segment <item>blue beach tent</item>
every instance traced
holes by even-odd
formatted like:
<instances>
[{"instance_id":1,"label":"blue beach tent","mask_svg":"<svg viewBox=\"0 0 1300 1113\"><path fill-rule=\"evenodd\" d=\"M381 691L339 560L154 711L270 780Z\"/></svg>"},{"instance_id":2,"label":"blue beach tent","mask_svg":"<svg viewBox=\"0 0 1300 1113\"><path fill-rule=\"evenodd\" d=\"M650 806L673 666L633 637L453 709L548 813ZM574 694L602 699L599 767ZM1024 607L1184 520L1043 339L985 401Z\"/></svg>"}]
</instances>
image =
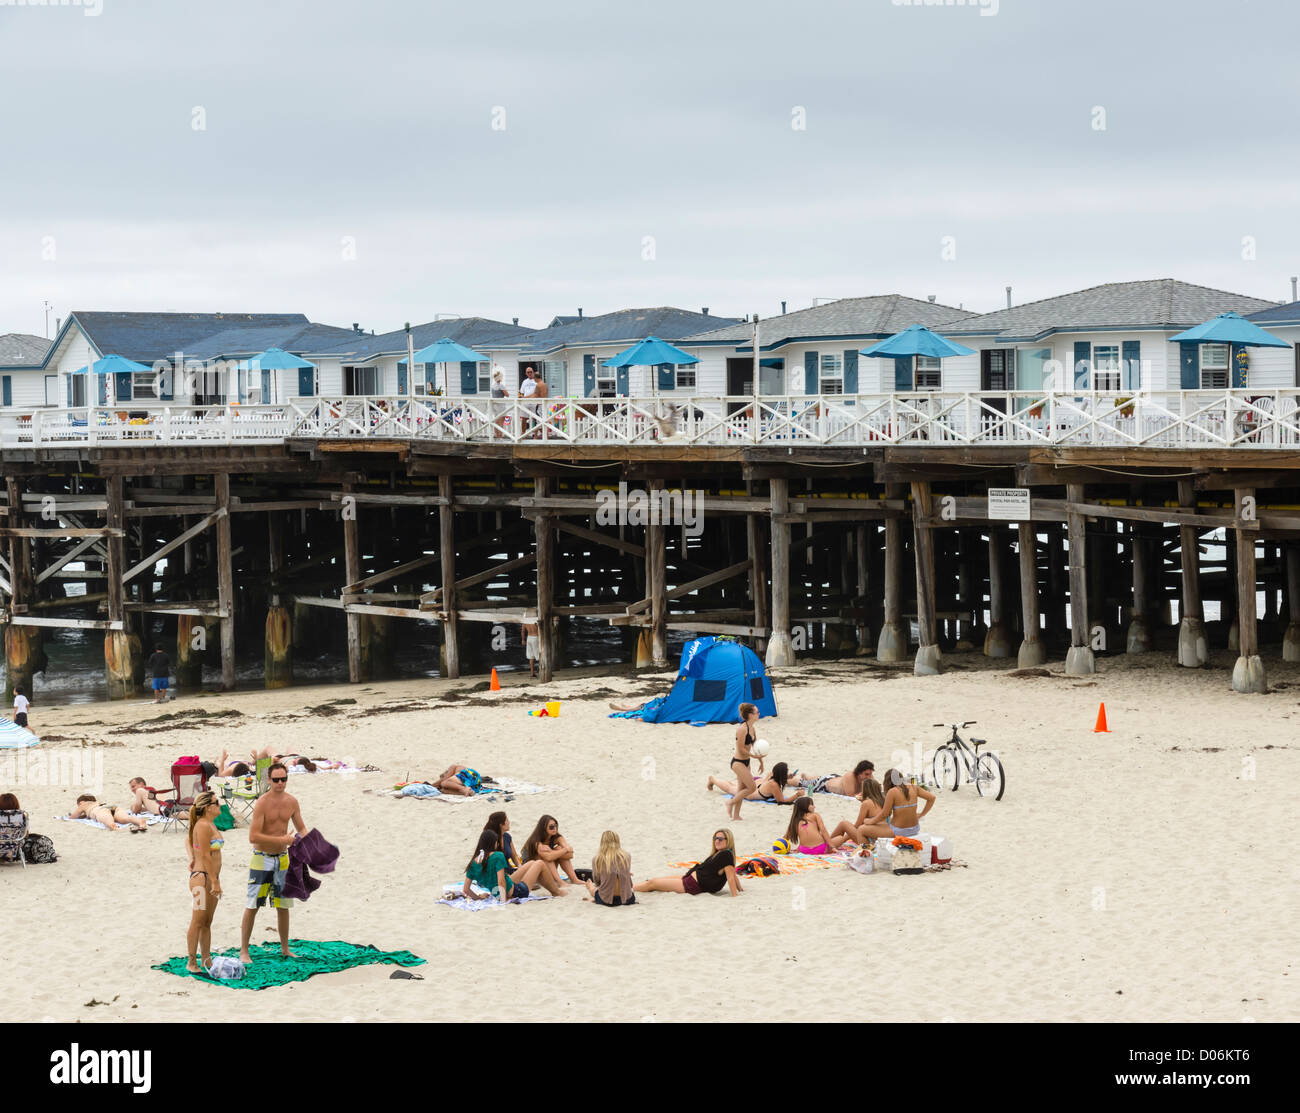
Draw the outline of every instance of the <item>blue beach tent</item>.
<instances>
[{"instance_id":1,"label":"blue beach tent","mask_svg":"<svg viewBox=\"0 0 1300 1113\"><path fill-rule=\"evenodd\" d=\"M738 643L708 636L695 639L683 648L678 676L670 692L652 712L649 708L642 718L644 722L734 723L739 723L738 708L742 702L754 703L763 718L777 716L773 691L762 661L751 649Z\"/></svg>"}]
</instances>

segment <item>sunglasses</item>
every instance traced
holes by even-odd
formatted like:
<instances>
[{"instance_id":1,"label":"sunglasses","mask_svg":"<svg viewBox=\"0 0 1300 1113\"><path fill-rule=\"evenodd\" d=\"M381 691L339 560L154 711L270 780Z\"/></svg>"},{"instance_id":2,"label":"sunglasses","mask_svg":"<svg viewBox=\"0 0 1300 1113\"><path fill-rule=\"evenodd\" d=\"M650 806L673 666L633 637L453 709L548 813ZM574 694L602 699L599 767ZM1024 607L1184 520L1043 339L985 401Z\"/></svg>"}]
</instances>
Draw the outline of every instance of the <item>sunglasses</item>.
<instances>
[{"instance_id":1,"label":"sunglasses","mask_svg":"<svg viewBox=\"0 0 1300 1113\"><path fill-rule=\"evenodd\" d=\"M288 778L286 777L270 777L271 783L286 783Z\"/></svg>"},{"instance_id":2,"label":"sunglasses","mask_svg":"<svg viewBox=\"0 0 1300 1113\"><path fill-rule=\"evenodd\" d=\"M717 835L714 837L714 841L726 841L726 837L722 835Z\"/></svg>"}]
</instances>

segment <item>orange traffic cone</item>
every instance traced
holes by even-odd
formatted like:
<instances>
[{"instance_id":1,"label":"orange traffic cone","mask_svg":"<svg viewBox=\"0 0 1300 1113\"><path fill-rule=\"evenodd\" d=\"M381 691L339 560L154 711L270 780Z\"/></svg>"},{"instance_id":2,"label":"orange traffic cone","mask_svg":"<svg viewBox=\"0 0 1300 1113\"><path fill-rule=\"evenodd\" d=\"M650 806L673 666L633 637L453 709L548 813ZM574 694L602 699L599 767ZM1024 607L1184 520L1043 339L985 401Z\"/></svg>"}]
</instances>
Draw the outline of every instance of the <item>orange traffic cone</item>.
<instances>
[{"instance_id":1,"label":"orange traffic cone","mask_svg":"<svg viewBox=\"0 0 1300 1113\"><path fill-rule=\"evenodd\" d=\"M1104 702L1099 704L1099 710L1094 731L1094 733L1110 733L1108 726Z\"/></svg>"},{"instance_id":2,"label":"orange traffic cone","mask_svg":"<svg viewBox=\"0 0 1300 1113\"><path fill-rule=\"evenodd\" d=\"M490 691L500 691L500 685L495 666L491 670Z\"/></svg>"}]
</instances>

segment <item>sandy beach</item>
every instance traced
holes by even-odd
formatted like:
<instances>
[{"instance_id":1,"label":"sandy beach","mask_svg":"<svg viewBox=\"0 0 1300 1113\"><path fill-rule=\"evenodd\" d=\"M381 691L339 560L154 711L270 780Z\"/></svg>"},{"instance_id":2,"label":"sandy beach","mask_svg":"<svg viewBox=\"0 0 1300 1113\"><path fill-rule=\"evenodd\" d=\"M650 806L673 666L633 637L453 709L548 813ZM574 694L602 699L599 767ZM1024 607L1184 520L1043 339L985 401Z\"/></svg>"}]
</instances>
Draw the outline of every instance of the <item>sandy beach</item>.
<instances>
[{"instance_id":1,"label":"sandy beach","mask_svg":"<svg viewBox=\"0 0 1300 1113\"><path fill-rule=\"evenodd\" d=\"M105 800L125 799L131 775L161 786L175 757L245 751L255 744L379 766L379 773L295 775L289 782L307 821L342 849L338 870L293 915L293 935L410 950L427 959L422 981L390 981L391 966L366 967L260 992L227 989L149 969L183 950L189 911L183 835L157 826L141 837L52 820L70 809L79 788L21 783L14 787L36 830L55 839L57 864L0 867L5 977L17 1017L63 1021L156 1020L758 1020L1271 1021L1300 1019L1295 948L1296 887L1294 786L1300 773L1300 668L1269 659L1270 695L1232 695L1226 672L1177 670L1164 654L1101 661L1095 679L1017 675L974 654L949 657L947 675L921 679L865 661L817 662L773 675L780 715L759 725L777 760L810 772L840 772L865 756L882 771L942 741L932 722L972 719L1006 766L1008 789L1001 803L980 799L971 785L941 796L924 827L948 836L963 867L908 878L831 869L746 881L740 898L646 894L633 909L600 909L574 891L559 899L464 913L435 903L442 884L459 880L484 819L498 803L482 798L459 804L384 797L378 791L456 763L556 789L504 804L520 843L543 811L554 815L586 866L604 828L619 831L637 879L676 872L668 863L703 856L715 827L725 825L722 796L705 791L706 775L725 772L733 727L652 726L608 717L609 701L667 691L671 674L567 674L548 687L517 678L493 695L476 678L183 696L162 708L143 701L46 709L37 696L31 717L45 753L102 754ZM237 944L248 853L245 826L228 833L214 948ZM768 851L787 823L788 809L749 803L734 828L741 853ZM852 800L818 797L828 824L857 814ZM526 717L545 698L564 701L558 720ZM253 941L274 939L274 914L264 909ZM1093 734L1098 702L1105 699L1112 734Z\"/></svg>"}]
</instances>

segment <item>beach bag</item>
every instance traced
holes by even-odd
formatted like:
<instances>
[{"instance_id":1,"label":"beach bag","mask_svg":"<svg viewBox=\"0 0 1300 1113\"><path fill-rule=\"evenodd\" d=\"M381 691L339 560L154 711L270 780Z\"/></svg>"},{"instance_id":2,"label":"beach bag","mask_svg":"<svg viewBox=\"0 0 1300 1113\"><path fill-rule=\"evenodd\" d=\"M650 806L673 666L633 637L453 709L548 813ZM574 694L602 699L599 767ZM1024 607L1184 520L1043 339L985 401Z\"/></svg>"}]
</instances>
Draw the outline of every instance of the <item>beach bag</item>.
<instances>
[{"instance_id":1,"label":"beach bag","mask_svg":"<svg viewBox=\"0 0 1300 1113\"><path fill-rule=\"evenodd\" d=\"M736 871L741 876L757 876L764 877L780 874L780 866L776 859L770 856L755 856L742 864Z\"/></svg>"},{"instance_id":2,"label":"beach bag","mask_svg":"<svg viewBox=\"0 0 1300 1113\"><path fill-rule=\"evenodd\" d=\"M227 804L222 804L218 815L214 821L214 826L217 830L224 831L233 829L235 825L235 820Z\"/></svg>"},{"instance_id":3,"label":"beach bag","mask_svg":"<svg viewBox=\"0 0 1300 1113\"><path fill-rule=\"evenodd\" d=\"M926 866L919 851L910 847L900 847L895 850L892 859L892 872L896 874L917 874L925 872Z\"/></svg>"},{"instance_id":4,"label":"beach bag","mask_svg":"<svg viewBox=\"0 0 1300 1113\"><path fill-rule=\"evenodd\" d=\"M245 968L243 963L239 958L232 956L216 956L212 960L207 972L212 978L220 980L238 980L243 978L245 974Z\"/></svg>"},{"instance_id":5,"label":"beach bag","mask_svg":"<svg viewBox=\"0 0 1300 1113\"><path fill-rule=\"evenodd\" d=\"M26 861L34 863L51 863L57 861L57 856L52 840L47 836L30 833L24 838L23 853Z\"/></svg>"}]
</instances>

